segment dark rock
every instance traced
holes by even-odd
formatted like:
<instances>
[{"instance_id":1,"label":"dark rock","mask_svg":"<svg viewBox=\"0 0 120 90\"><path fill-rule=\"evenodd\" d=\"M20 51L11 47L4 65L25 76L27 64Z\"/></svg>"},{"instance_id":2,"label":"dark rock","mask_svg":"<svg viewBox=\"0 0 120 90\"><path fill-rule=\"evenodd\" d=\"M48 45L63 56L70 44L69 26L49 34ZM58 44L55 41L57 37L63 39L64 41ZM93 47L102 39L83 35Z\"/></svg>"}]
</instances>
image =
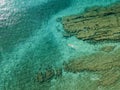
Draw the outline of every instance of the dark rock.
<instances>
[{"instance_id":1,"label":"dark rock","mask_svg":"<svg viewBox=\"0 0 120 90\"><path fill-rule=\"evenodd\" d=\"M36 77L36 81L37 81L41 83L45 82L44 81L44 74L41 72L39 72Z\"/></svg>"},{"instance_id":2,"label":"dark rock","mask_svg":"<svg viewBox=\"0 0 120 90\"><path fill-rule=\"evenodd\" d=\"M56 69L56 77L62 76L62 69Z\"/></svg>"},{"instance_id":3,"label":"dark rock","mask_svg":"<svg viewBox=\"0 0 120 90\"><path fill-rule=\"evenodd\" d=\"M46 70L45 75L45 81L47 81L53 78L55 74L54 70L52 69L48 70Z\"/></svg>"}]
</instances>

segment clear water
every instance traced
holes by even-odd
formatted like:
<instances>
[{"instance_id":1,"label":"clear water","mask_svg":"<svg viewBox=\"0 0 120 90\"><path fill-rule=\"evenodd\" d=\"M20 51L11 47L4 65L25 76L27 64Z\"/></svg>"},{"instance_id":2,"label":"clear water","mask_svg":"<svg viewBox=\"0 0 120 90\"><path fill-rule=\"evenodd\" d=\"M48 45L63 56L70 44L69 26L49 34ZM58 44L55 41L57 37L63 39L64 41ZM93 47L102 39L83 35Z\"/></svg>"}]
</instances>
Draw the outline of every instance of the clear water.
<instances>
[{"instance_id":1,"label":"clear water","mask_svg":"<svg viewBox=\"0 0 120 90\"><path fill-rule=\"evenodd\" d=\"M60 80L56 81L56 80L51 81L51 84L42 86L38 83L34 83L33 77L34 77L36 72L42 67L43 69L49 66L49 65L55 67L62 67L62 63L69 60L69 58L74 57L82 56L82 55L94 53L95 49L101 45L91 45L75 38L76 37L72 37L67 39L62 36L62 34L64 31L62 27L61 23L56 21L57 18L68 15L83 12L86 7L89 7L97 5L101 6L105 6L119 0L0 0L0 90L50 90L84 90L90 90L88 89L77 89L79 85L78 84L78 83L82 83L76 79L78 75L76 75L69 73L64 73L64 80L62 80L66 82L60 82ZM70 47L68 44L71 44L75 46L75 48ZM89 81L84 81L80 79L84 83L89 83ZM91 90L95 90L97 89L93 89ZM99 89L97 90L101 90L103 89Z\"/></svg>"}]
</instances>

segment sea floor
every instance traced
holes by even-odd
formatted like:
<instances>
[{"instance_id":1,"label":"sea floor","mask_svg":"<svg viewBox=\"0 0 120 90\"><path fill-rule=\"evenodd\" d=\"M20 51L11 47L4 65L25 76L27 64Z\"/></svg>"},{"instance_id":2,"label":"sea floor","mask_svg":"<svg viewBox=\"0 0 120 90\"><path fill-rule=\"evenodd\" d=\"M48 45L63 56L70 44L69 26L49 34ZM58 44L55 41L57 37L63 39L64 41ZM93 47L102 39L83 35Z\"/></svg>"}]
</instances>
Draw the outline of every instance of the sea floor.
<instances>
[{"instance_id":1,"label":"sea floor","mask_svg":"<svg viewBox=\"0 0 120 90\"><path fill-rule=\"evenodd\" d=\"M35 0L37 1L31 0L25 0L27 1L21 0L16 1L14 0L11 1L7 0L2 0L0 3L1 4L0 9L0 68L0 90L119 90L120 88L120 68L119 70L120 64L120 42L100 42L92 44L82 40L77 39L75 36L67 37L62 36L65 32L65 31L61 22L62 17L76 14L81 13L87 8L94 6L99 6L101 7L109 5L120 0L62 0L64 1L58 0Z\"/></svg>"}]
</instances>

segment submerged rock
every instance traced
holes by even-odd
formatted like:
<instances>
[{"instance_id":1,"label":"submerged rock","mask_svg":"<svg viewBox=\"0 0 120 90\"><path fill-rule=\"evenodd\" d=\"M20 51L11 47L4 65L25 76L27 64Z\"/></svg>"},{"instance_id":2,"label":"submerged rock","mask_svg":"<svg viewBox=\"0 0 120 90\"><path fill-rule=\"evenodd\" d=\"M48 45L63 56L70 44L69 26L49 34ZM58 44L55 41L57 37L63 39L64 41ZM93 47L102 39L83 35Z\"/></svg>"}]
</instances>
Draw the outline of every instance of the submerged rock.
<instances>
[{"instance_id":1,"label":"submerged rock","mask_svg":"<svg viewBox=\"0 0 120 90\"><path fill-rule=\"evenodd\" d=\"M46 70L45 75L45 81L47 81L53 78L55 74L55 73L53 69L48 69L50 70Z\"/></svg>"},{"instance_id":2,"label":"submerged rock","mask_svg":"<svg viewBox=\"0 0 120 90\"><path fill-rule=\"evenodd\" d=\"M109 52L113 51L116 46L105 46L100 49L100 50L105 52Z\"/></svg>"},{"instance_id":3,"label":"submerged rock","mask_svg":"<svg viewBox=\"0 0 120 90\"><path fill-rule=\"evenodd\" d=\"M56 77L62 76L62 69L60 68L61 69L56 69L56 74L55 72Z\"/></svg>"},{"instance_id":4,"label":"submerged rock","mask_svg":"<svg viewBox=\"0 0 120 90\"><path fill-rule=\"evenodd\" d=\"M42 72L42 70L37 72L39 73L36 74L36 81L42 84L43 83L50 81L54 78L58 78L58 77L62 76L62 69L60 67L59 69L57 68L55 69L49 68L44 71L46 72Z\"/></svg>"},{"instance_id":5,"label":"submerged rock","mask_svg":"<svg viewBox=\"0 0 120 90\"><path fill-rule=\"evenodd\" d=\"M100 83L97 85L101 86L99 85L105 86L109 85L114 84L119 80L120 80L120 48L117 50L113 51L113 53L105 53L101 52L90 55L85 55L87 56L82 57L72 60L69 62L65 64L64 65L64 70L67 72L72 72L74 73L86 71L87 72L94 72L100 74L102 76L98 82Z\"/></svg>"},{"instance_id":6,"label":"submerged rock","mask_svg":"<svg viewBox=\"0 0 120 90\"><path fill-rule=\"evenodd\" d=\"M40 83L43 83L44 81L44 76L42 72L38 72L36 77L36 81Z\"/></svg>"},{"instance_id":7,"label":"submerged rock","mask_svg":"<svg viewBox=\"0 0 120 90\"><path fill-rule=\"evenodd\" d=\"M103 75L100 80L99 83L99 85L106 86L114 84L118 81L119 81L120 75L120 68L115 68L105 71L101 72L102 76Z\"/></svg>"},{"instance_id":8,"label":"submerged rock","mask_svg":"<svg viewBox=\"0 0 120 90\"><path fill-rule=\"evenodd\" d=\"M120 3L116 4L114 4L108 7L94 7L86 10L84 13L75 15L67 16L63 17L62 20L63 27L65 31L71 35L75 36L79 39L85 40L100 41L107 40L111 40L115 41L116 40L120 40L120 8L119 10L120 6Z\"/></svg>"}]
</instances>

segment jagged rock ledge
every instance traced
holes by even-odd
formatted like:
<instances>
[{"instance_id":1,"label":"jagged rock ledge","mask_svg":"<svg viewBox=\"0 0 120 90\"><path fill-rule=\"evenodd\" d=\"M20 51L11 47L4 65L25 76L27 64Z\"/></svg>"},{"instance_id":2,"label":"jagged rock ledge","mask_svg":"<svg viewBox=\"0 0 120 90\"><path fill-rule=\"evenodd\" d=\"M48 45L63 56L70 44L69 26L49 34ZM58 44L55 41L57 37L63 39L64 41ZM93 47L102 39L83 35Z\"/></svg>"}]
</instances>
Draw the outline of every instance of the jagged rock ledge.
<instances>
[{"instance_id":1,"label":"jagged rock ledge","mask_svg":"<svg viewBox=\"0 0 120 90\"><path fill-rule=\"evenodd\" d=\"M120 3L116 3L111 5L110 5L106 7L98 7L100 6L93 7L89 9L86 9L84 13L75 15L73 15L62 17L62 20L61 21L63 25L63 27L67 34L64 34L65 37L75 36L79 39L91 41L105 41L103 40L119 41L120 39Z\"/></svg>"}]
</instances>

